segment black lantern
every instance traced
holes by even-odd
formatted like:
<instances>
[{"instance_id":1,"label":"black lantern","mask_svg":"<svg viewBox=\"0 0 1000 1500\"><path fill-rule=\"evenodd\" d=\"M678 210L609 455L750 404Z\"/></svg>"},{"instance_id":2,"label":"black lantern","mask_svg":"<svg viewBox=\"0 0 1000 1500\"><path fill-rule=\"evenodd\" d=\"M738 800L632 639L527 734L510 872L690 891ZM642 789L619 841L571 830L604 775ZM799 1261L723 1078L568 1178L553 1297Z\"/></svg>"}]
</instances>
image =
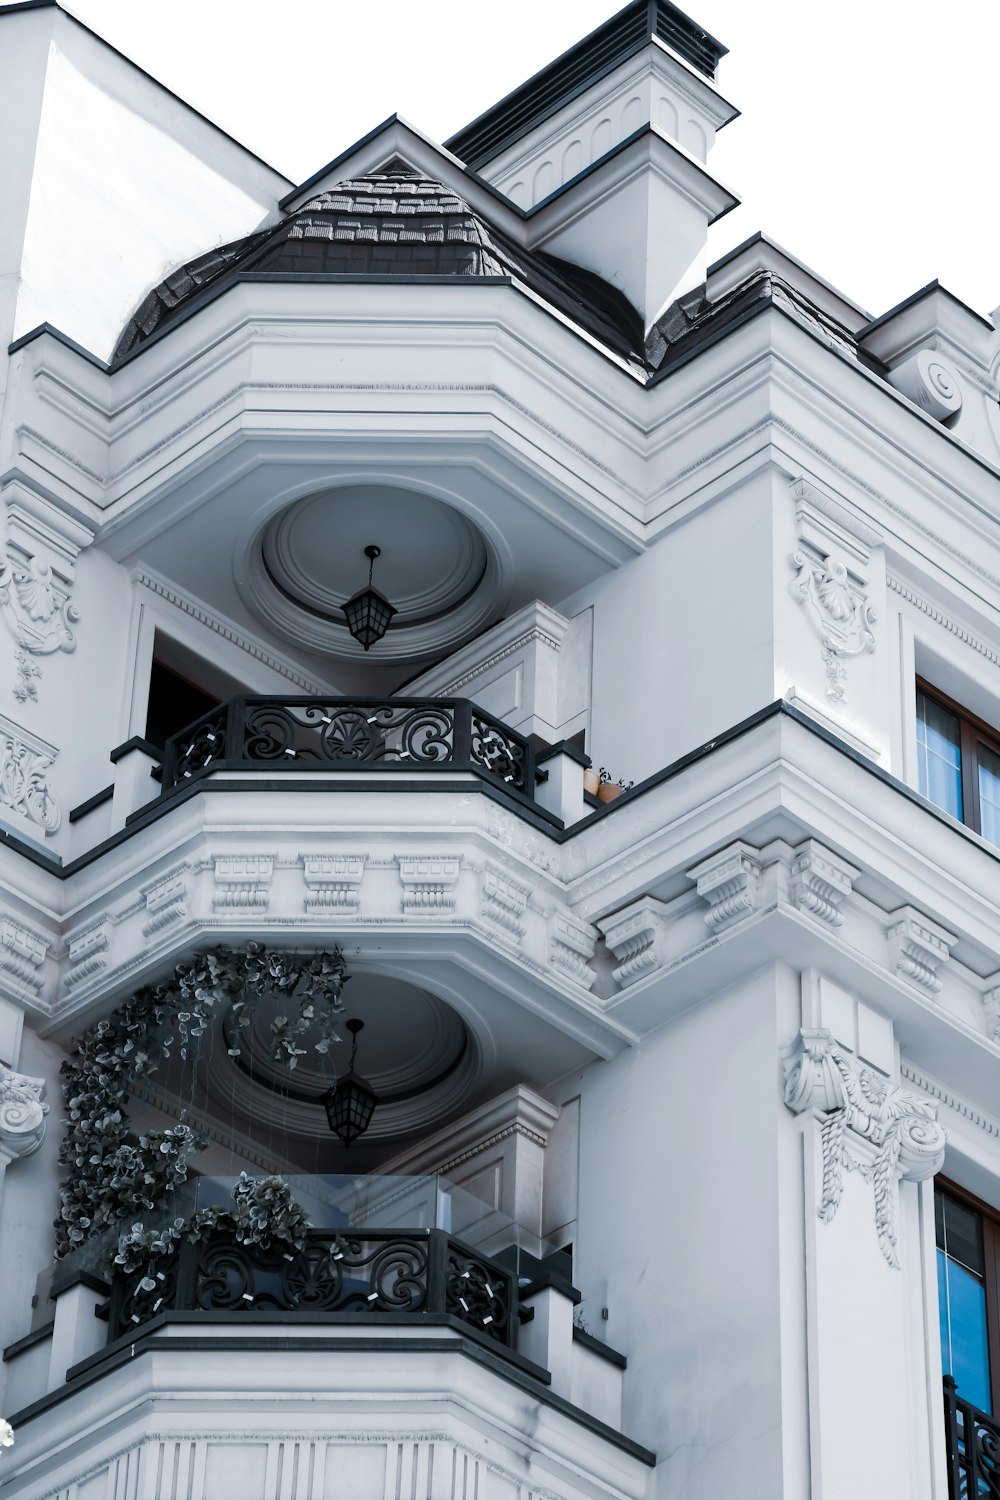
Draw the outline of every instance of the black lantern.
<instances>
[{"instance_id":1,"label":"black lantern","mask_svg":"<svg viewBox=\"0 0 1000 1500\"><path fill-rule=\"evenodd\" d=\"M331 1131L347 1146L364 1133L369 1126L372 1114L378 1102L378 1097L364 1080L354 1072L358 1033L364 1028L364 1022L355 1018L344 1023L354 1037L349 1072L322 1097Z\"/></svg>"},{"instance_id":2,"label":"black lantern","mask_svg":"<svg viewBox=\"0 0 1000 1500\"><path fill-rule=\"evenodd\" d=\"M382 594L371 585L374 562L380 555L380 548L373 544L365 547L364 551L370 562L368 586L357 593L342 606L350 632L362 645L366 652L384 635L396 610Z\"/></svg>"}]
</instances>

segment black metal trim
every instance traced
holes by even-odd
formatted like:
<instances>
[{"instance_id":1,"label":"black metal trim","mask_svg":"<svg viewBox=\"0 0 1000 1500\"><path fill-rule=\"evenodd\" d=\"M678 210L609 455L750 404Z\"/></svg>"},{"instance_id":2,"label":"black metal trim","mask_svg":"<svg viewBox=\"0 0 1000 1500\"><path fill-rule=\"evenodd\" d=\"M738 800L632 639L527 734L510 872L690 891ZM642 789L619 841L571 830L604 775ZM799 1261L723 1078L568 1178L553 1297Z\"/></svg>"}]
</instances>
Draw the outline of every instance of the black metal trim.
<instances>
[{"instance_id":1,"label":"black metal trim","mask_svg":"<svg viewBox=\"0 0 1000 1500\"><path fill-rule=\"evenodd\" d=\"M992 333L995 327L990 319L981 314L935 279L900 301L886 312L871 320L855 335L861 343L873 332L889 322L899 314L935 292L939 292Z\"/></svg>"},{"instance_id":2,"label":"black metal trim","mask_svg":"<svg viewBox=\"0 0 1000 1500\"><path fill-rule=\"evenodd\" d=\"M627 1369L627 1360L626 1356L602 1342L586 1330L574 1324L573 1329L573 1338L575 1342L619 1369L623 1370Z\"/></svg>"},{"instance_id":3,"label":"black metal trim","mask_svg":"<svg viewBox=\"0 0 1000 1500\"><path fill-rule=\"evenodd\" d=\"M52 1335L54 1327L54 1318L3 1348L2 1359L5 1362L41 1342Z\"/></svg>"},{"instance_id":4,"label":"black metal trim","mask_svg":"<svg viewBox=\"0 0 1000 1500\"><path fill-rule=\"evenodd\" d=\"M550 759L563 754L585 768L590 768L590 759L582 749L568 740L563 739L538 752L536 756L536 767L541 766Z\"/></svg>"},{"instance_id":5,"label":"black metal trim","mask_svg":"<svg viewBox=\"0 0 1000 1500\"><path fill-rule=\"evenodd\" d=\"M158 762L162 761L162 749L144 737L136 735L114 748L110 753L109 758L112 764L116 764L126 755L137 748Z\"/></svg>"},{"instance_id":6,"label":"black metal trim","mask_svg":"<svg viewBox=\"0 0 1000 1500\"><path fill-rule=\"evenodd\" d=\"M476 1363L573 1420L613 1446L650 1467L656 1467L656 1454L550 1390L548 1372L513 1352L487 1347L469 1338L467 1326L449 1318L426 1318L427 1326L449 1328L464 1335L458 1339L356 1336L341 1339L304 1335L289 1335L280 1315L250 1314L246 1320L281 1327L281 1332L240 1337L183 1335L160 1339L155 1335L167 1325L207 1320L205 1314L174 1314L147 1324L131 1339L127 1337L68 1370L66 1384L8 1417L15 1428L55 1407L105 1374L155 1350L159 1354L221 1351L229 1353L340 1351L345 1353L386 1351L392 1358L407 1352L455 1354ZM316 1316L315 1323L326 1325L347 1322L336 1315ZM403 1320L412 1328L413 1319Z\"/></svg>"},{"instance_id":7,"label":"black metal trim","mask_svg":"<svg viewBox=\"0 0 1000 1500\"><path fill-rule=\"evenodd\" d=\"M114 790L114 784L112 783L85 801L73 808L68 814L68 823L73 824L101 805L113 798Z\"/></svg>"},{"instance_id":8,"label":"black metal trim","mask_svg":"<svg viewBox=\"0 0 1000 1500\"><path fill-rule=\"evenodd\" d=\"M943 1381L946 1456L948 1476L949 1500L971 1500L973 1496L996 1496L1000 1475L1000 1420L958 1395L956 1382L950 1374L944 1374Z\"/></svg>"},{"instance_id":9,"label":"black metal trim","mask_svg":"<svg viewBox=\"0 0 1000 1500\"><path fill-rule=\"evenodd\" d=\"M517 804L518 815L559 844L590 830L596 818L606 816L677 775L712 752L736 740L778 714L788 718L854 762L868 774L901 794L909 803L932 816L977 847L986 856L1000 863L1000 852L906 784L784 700L777 700L682 756L608 804L598 804L591 815L567 827L540 808ZM249 778L231 782L197 779L133 814L126 826L95 847L65 864L17 835L0 827L0 842L60 879L69 879L176 806L203 790L213 792L278 791L289 792L386 791L385 781L352 779L339 783L335 775L319 783L308 777L260 780ZM401 777L392 783L394 791L466 794L472 788L508 807L514 799L478 776L475 782L445 779L413 781Z\"/></svg>"},{"instance_id":10,"label":"black metal trim","mask_svg":"<svg viewBox=\"0 0 1000 1500\"><path fill-rule=\"evenodd\" d=\"M105 1297L110 1294L111 1286L108 1280L86 1269L73 1266L72 1258L58 1263L52 1277L49 1293L50 1299L54 1300L73 1287L81 1285Z\"/></svg>"}]
</instances>

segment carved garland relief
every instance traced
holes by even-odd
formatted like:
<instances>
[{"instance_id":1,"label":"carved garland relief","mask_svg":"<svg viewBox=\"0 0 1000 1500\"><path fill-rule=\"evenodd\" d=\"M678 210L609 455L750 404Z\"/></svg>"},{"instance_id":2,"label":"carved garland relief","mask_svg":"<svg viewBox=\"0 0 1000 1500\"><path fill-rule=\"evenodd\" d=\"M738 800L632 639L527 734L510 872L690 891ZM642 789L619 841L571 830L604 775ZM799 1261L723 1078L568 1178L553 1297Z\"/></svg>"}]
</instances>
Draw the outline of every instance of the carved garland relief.
<instances>
[{"instance_id":1,"label":"carved garland relief","mask_svg":"<svg viewBox=\"0 0 1000 1500\"><path fill-rule=\"evenodd\" d=\"M842 703L847 699L844 660L876 650L873 629L875 615L860 587L852 580L846 565L832 554L814 555L805 543L791 555L790 564L797 572L789 587L794 600L805 607L819 634L827 682L826 694L833 702Z\"/></svg>"},{"instance_id":2,"label":"carved garland relief","mask_svg":"<svg viewBox=\"0 0 1000 1500\"><path fill-rule=\"evenodd\" d=\"M785 1102L796 1114L816 1109L824 1113L821 1128L822 1164L821 1200L817 1214L825 1224L833 1220L842 1197L844 1171L858 1171L873 1185L876 1232L887 1265L898 1269L896 1218L898 1180L921 1181L932 1177L943 1164L946 1136L936 1117L937 1106L896 1085L839 1045L828 1029L802 1029L786 1062Z\"/></svg>"}]
</instances>

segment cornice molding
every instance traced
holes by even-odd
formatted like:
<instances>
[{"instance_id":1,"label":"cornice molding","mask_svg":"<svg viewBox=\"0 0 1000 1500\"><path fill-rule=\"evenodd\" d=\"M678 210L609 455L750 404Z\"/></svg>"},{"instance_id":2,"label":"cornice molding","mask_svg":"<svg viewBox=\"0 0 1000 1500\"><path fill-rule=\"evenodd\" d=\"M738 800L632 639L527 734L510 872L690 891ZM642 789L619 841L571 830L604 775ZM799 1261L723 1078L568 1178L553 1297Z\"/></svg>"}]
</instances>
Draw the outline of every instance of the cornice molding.
<instances>
[{"instance_id":1,"label":"cornice molding","mask_svg":"<svg viewBox=\"0 0 1000 1500\"><path fill-rule=\"evenodd\" d=\"M919 611L953 635L971 649L981 655L993 665L1000 666L1000 653L986 644L965 627L958 623L937 606L932 604L919 594L909 585L891 574L887 574L886 580L888 589L897 594Z\"/></svg>"},{"instance_id":2,"label":"cornice molding","mask_svg":"<svg viewBox=\"0 0 1000 1500\"><path fill-rule=\"evenodd\" d=\"M140 568L135 575L136 582L193 618L285 678L306 693L319 694L326 691L325 687L300 673L286 661L274 655L252 638L239 630L230 622L220 619L174 584L169 583L147 568Z\"/></svg>"},{"instance_id":3,"label":"cornice molding","mask_svg":"<svg viewBox=\"0 0 1000 1500\"><path fill-rule=\"evenodd\" d=\"M900 1075L913 1084L923 1093L930 1094L960 1116L995 1140L1000 1140L1000 1120L977 1109L962 1097L951 1091L929 1075L905 1061L901 1061Z\"/></svg>"}]
</instances>

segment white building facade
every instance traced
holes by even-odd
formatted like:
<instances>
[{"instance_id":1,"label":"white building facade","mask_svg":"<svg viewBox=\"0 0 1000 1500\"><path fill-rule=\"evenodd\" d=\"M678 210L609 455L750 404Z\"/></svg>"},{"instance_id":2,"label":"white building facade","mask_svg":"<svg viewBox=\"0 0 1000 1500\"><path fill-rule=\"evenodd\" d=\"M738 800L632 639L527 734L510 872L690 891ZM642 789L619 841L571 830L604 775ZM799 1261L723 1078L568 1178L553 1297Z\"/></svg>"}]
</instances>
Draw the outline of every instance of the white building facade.
<instances>
[{"instance_id":1,"label":"white building facade","mask_svg":"<svg viewBox=\"0 0 1000 1500\"><path fill-rule=\"evenodd\" d=\"M299 187L288 183L61 10L53 0L0 7L0 370L0 1244L4 1411L16 1440L0 1453L0 1496L28 1500L718 1500L963 1500L1000 1493L1000 345L993 323L934 283L876 319L762 235L707 265L708 228L737 201L708 165L715 133L737 117L716 79L724 48L665 0L638 0L443 146L393 118ZM363 650L342 608L369 580L393 608L387 630ZM377 1101L349 1146L332 1115L349 1094L351 1020L360 1072Z\"/></svg>"}]
</instances>

